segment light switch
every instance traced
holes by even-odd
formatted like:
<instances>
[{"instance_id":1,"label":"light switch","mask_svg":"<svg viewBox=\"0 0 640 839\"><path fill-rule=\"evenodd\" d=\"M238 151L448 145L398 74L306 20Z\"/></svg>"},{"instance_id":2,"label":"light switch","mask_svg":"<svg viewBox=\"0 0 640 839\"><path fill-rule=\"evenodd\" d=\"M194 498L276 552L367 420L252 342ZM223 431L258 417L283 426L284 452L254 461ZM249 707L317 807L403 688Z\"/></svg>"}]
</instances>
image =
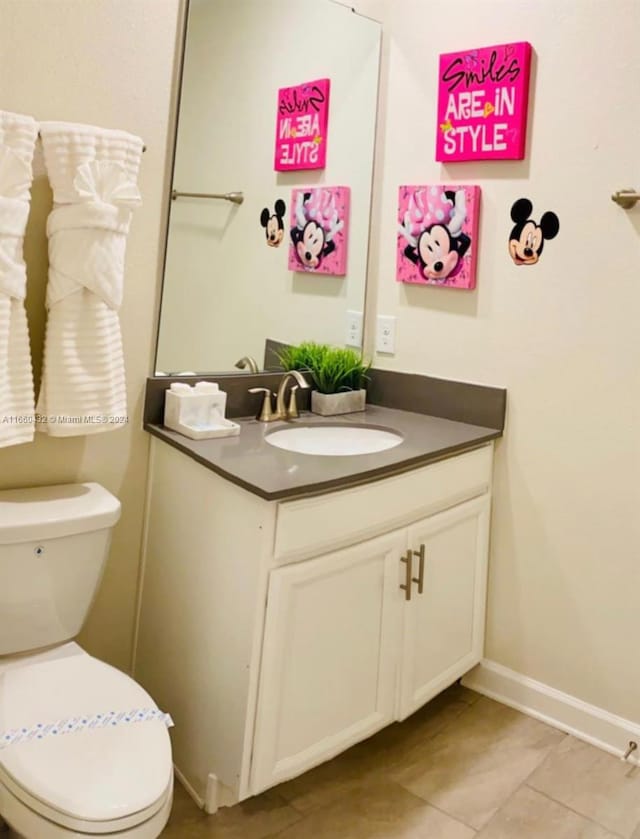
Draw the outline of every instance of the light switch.
<instances>
[{"instance_id":1,"label":"light switch","mask_svg":"<svg viewBox=\"0 0 640 839\"><path fill-rule=\"evenodd\" d=\"M349 310L347 313L347 322L346 345L360 348L362 347L363 329L363 313L361 312Z\"/></svg>"},{"instance_id":2,"label":"light switch","mask_svg":"<svg viewBox=\"0 0 640 839\"><path fill-rule=\"evenodd\" d=\"M380 353L395 354L396 324L396 317L379 315L377 318L376 341L376 351Z\"/></svg>"}]
</instances>

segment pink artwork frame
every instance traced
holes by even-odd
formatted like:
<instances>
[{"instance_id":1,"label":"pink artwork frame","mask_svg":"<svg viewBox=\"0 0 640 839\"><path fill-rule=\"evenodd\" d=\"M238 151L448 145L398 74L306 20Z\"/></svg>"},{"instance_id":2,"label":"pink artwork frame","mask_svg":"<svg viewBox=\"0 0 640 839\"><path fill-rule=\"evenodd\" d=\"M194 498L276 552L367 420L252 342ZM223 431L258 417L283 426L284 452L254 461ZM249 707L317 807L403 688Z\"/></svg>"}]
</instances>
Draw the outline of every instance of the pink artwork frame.
<instances>
[{"instance_id":1,"label":"pink artwork frame","mask_svg":"<svg viewBox=\"0 0 640 839\"><path fill-rule=\"evenodd\" d=\"M330 79L324 78L292 87L280 88L278 93L274 164L275 171L291 171L324 169L326 165L330 85Z\"/></svg>"},{"instance_id":2,"label":"pink artwork frame","mask_svg":"<svg viewBox=\"0 0 640 839\"><path fill-rule=\"evenodd\" d=\"M481 190L478 185L451 185L399 186L398 214L397 262L396 281L406 283L467 290L475 289L476 283L477 249Z\"/></svg>"},{"instance_id":3,"label":"pink artwork frame","mask_svg":"<svg viewBox=\"0 0 640 839\"><path fill-rule=\"evenodd\" d=\"M350 202L350 188L344 186L295 188L292 192L290 208L290 243L288 261L288 268L293 271L341 276L346 275L348 234Z\"/></svg>"},{"instance_id":4,"label":"pink artwork frame","mask_svg":"<svg viewBox=\"0 0 640 839\"><path fill-rule=\"evenodd\" d=\"M437 120L436 127L436 160L440 162L453 162L479 160L524 159L525 152L531 56L532 48L528 42L512 43L441 55L439 63Z\"/></svg>"}]
</instances>

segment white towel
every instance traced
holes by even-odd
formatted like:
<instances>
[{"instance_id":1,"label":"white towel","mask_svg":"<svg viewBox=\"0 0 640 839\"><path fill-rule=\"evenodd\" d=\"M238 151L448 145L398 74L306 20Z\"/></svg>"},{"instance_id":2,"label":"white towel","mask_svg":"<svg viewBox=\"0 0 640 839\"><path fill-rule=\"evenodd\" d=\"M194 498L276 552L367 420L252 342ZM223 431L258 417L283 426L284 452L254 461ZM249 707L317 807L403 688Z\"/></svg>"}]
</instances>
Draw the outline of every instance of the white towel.
<instances>
[{"instance_id":1,"label":"white towel","mask_svg":"<svg viewBox=\"0 0 640 839\"><path fill-rule=\"evenodd\" d=\"M45 122L40 127L46 167L54 194L54 207L46 223L49 242L49 277L46 302L48 311L42 384L38 401L39 429L55 436L85 435L120 428L127 422L125 374L121 332L118 312L122 302L126 242L133 206L141 202L136 182L143 148L142 140L125 132L67 123Z\"/></svg>"},{"instance_id":2,"label":"white towel","mask_svg":"<svg viewBox=\"0 0 640 839\"><path fill-rule=\"evenodd\" d=\"M26 271L23 255L23 242L30 205L30 190L33 176L32 163L38 129L37 123L32 117L0 111L0 447L33 441L35 424L34 388L27 321L24 302L26 294Z\"/></svg>"}]
</instances>

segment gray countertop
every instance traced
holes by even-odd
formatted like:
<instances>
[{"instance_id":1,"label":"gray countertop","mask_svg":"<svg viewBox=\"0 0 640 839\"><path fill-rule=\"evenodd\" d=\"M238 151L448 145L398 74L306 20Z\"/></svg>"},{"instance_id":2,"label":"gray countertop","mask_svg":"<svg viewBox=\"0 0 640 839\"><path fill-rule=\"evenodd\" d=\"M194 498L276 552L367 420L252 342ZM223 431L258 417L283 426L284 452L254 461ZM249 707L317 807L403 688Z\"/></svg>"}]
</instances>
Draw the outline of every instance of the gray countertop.
<instances>
[{"instance_id":1,"label":"gray countertop","mask_svg":"<svg viewBox=\"0 0 640 839\"><path fill-rule=\"evenodd\" d=\"M265 424L253 419L240 419L241 431L239 436L205 440L191 440L158 424L148 423L144 426L150 433L185 453L206 467L243 488L268 500L279 500L340 489L408 470L478 446L501 436L502 430L368 404L365 412L326 418L309 413L302 414L298 420ZM371 426L388 429L401 434L404 439L400 445L382 452L364 455L338 456L320 456L300 454L276 448L265 441L266 434L296 423L306 425L313 424Z\"/></svg>"}]
</instances>

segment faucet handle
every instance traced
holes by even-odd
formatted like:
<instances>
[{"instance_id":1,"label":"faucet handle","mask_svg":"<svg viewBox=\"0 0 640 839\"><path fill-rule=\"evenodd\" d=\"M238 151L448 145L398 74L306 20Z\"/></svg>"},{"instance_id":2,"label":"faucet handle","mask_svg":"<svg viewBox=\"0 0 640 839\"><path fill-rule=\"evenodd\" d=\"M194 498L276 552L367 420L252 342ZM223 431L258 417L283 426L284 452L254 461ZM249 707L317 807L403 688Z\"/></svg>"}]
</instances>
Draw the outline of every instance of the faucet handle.
<instances>
[{"instance_id":1,"label":"faucet handle","mask_svg":"<svg viewBox=\"0 0 640 839\"><path fill-rule=\"evenodd\" d=\"M277 418L273 413L272 404L272 393L270 389L261 387L257 387L248 389L248 393L264 393L264 398L261 409L256 418L260 421L265 422L270 422Z\"/></svg>"},{"instance_id":2,"label":"faucet handle","mask_svg":"<svg viewBox=\"0 0 640 839\"><path fill-rule=\"evenodd\" d=\"M289 419L294 419L299 417L299 412L297 402L297 393L299 389L299 385L293 385L290 391L289 402L288 406L287 415Z\"/></svg>"}]
</instances>

